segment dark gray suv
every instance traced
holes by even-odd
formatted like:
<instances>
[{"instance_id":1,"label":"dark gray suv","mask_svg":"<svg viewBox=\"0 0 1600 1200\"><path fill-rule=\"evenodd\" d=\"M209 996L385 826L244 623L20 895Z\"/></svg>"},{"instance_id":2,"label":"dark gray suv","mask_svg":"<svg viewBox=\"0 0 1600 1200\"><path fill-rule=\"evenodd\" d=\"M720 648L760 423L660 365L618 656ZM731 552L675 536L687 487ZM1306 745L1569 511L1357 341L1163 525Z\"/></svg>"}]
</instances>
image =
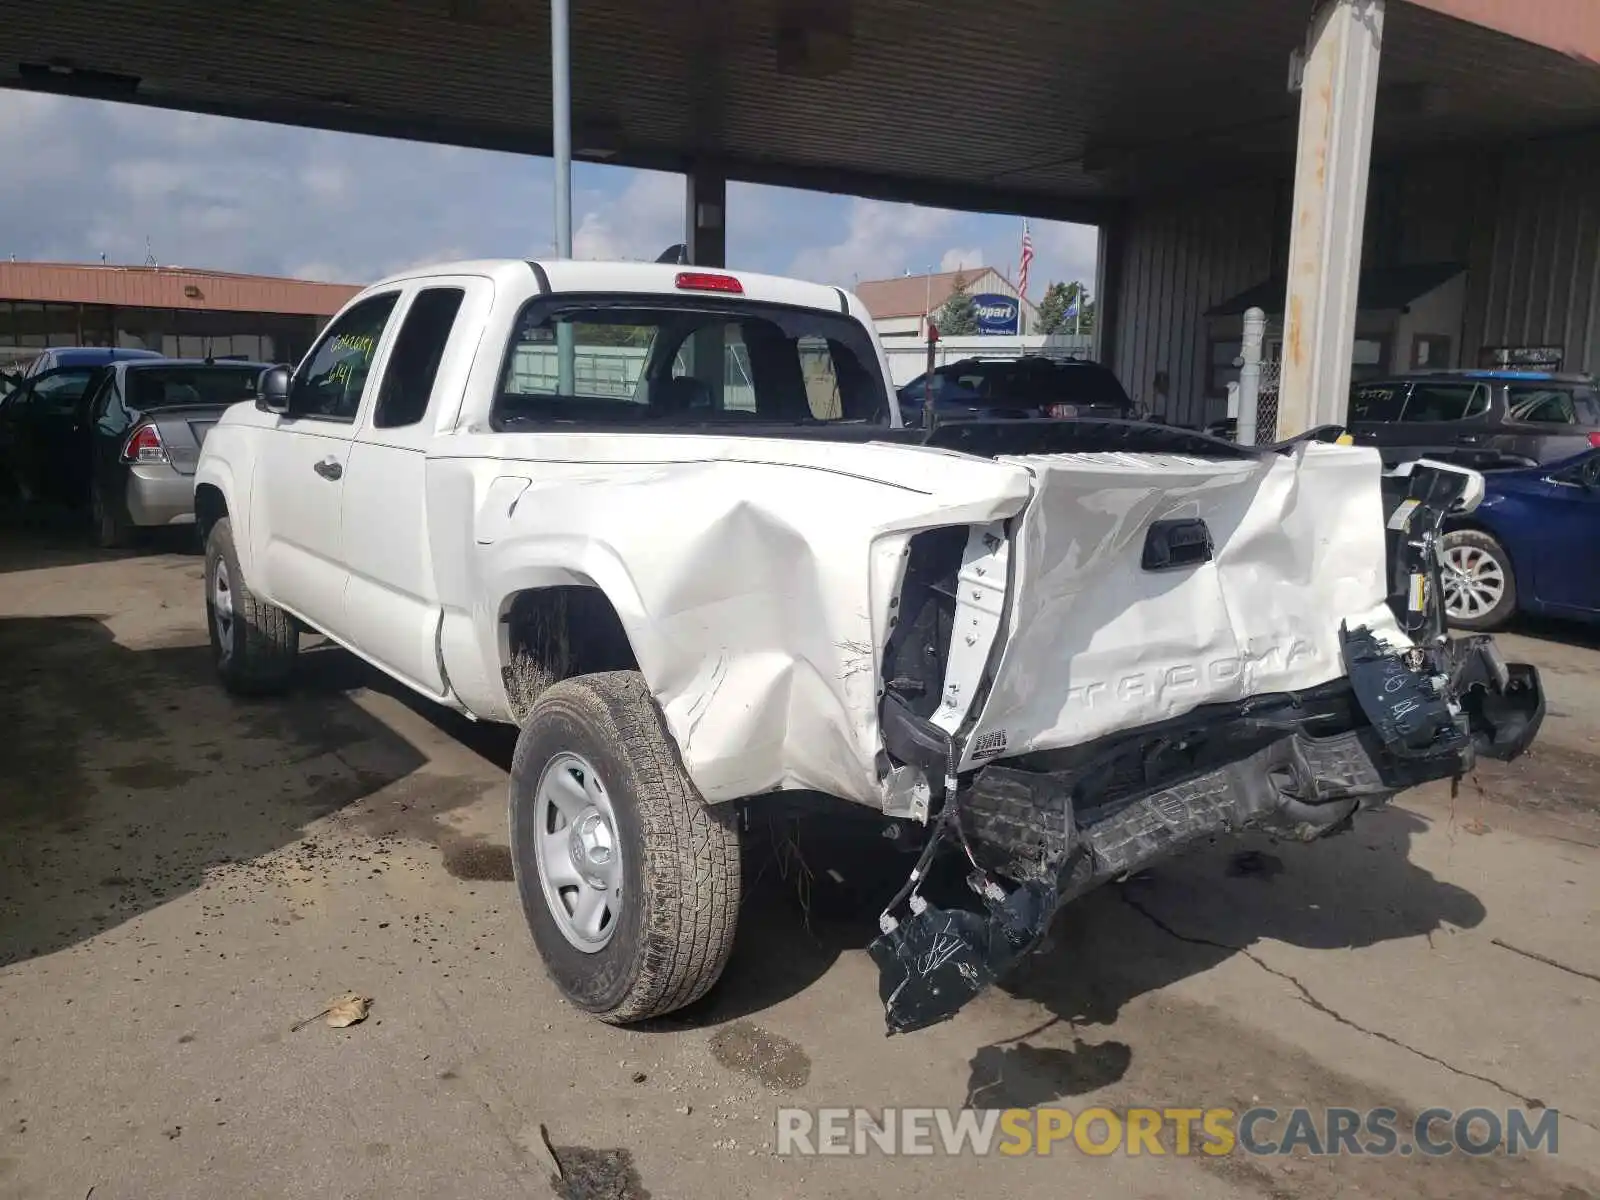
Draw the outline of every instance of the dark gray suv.
<instances>
[{"instance_id":1,"label":"dark gray suv","mask_svg":"<svg viewBox=\"0 0 1600 1200\"><path fill-rule=\"evenodd\" d=\"M1600 445L1600 394L1593 379L1582 375L1509 370L1466 370L1423 373L1360 382L1352 387L1347 428L1357 443L1378 447L1386 465L1428 457L1482 469L1525 467L1561 460Z\"/></svg>"}]
</instances>

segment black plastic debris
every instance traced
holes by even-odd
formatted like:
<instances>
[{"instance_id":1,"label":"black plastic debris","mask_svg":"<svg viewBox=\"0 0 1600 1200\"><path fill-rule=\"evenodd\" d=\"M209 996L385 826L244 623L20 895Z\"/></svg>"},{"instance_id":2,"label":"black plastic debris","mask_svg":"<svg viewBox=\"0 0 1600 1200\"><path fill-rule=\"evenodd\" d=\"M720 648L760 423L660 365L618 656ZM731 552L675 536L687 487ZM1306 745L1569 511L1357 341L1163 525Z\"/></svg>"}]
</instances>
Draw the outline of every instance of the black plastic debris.
<instances>
[{"instance_id":1,"label":"black plastic debris","mask_svg":"<svg viewBox=\"0 0 1600 1200\"><path fill-rule=\"evenodd\" d=\"M1343 656L1350 684L1360 706L1386 746L1398 756L1406 758L1431 758L1460 753L1471 745L1464 721L1459 721L1443 694L1444 678L1424 674L1418 669L1425 664L1408 660L1425 658L1422 650L1399 653L1382 644L1365 625L1352 632L1341 626Z\"/></svg>"},{"instance_id":2,"label":"black plastic debris","mask_svg":"<svg viewBox=\"0 0 1600 1200\"><path fill-rule=\"evenodd\" d=\"M1468 718L1477 755L1508 762L1526 751L1539 731L1547 708L1538 670L1530 664L1505 662L1491 637L1483 634L1452 638L1446 650L1450 661L1451 689Z\"/></svg>"},{"instance_id":3,"label":"black plastic debris","mask_svg":"<svg viewBox=\"0 0 1600 1200\"><path fill-rule=\"evenodd\" d=\"M867 949L880 971L880 991L889 1034L915 1031L946 1020L1030 952L1043 934L1056 907L1056 890L1048 884L1030 881L1001 898L986 900L986 913L925 905L872 942Z\"/></svg>"}]
</instances>

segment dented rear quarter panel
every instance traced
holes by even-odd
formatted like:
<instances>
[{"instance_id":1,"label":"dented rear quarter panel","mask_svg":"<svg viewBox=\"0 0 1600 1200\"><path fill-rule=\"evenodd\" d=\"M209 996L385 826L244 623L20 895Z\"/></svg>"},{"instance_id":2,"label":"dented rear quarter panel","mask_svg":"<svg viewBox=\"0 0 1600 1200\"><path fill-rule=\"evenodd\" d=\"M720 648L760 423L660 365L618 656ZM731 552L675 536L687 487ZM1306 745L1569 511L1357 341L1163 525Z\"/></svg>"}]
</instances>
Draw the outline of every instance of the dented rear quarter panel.
<instances>
[{"instance_id":1,"label":"dented rear quarter panel","mask_svg":"<svg viewBox=\"0 0 1600 1200\"><path fill-rule=\"evenodd\" d=\"M880 805L877 708L882 654L910 535L929 527L988 523L1017 514L1029 497L1029 474L1019 467L922 447L704 435L521 432L459 435L429 461L430 522L445 525L433 533L445 613L447 664L458 694L477 715L508 720L509 707L498 671L509 653L502 616L519 590L567 584L596 586L610 598L697 789L713 803L781 788L812 789L868 804ZM461 643L451 626L469 621L479 664L457 672Z\"/></svg>"}]
</instances>

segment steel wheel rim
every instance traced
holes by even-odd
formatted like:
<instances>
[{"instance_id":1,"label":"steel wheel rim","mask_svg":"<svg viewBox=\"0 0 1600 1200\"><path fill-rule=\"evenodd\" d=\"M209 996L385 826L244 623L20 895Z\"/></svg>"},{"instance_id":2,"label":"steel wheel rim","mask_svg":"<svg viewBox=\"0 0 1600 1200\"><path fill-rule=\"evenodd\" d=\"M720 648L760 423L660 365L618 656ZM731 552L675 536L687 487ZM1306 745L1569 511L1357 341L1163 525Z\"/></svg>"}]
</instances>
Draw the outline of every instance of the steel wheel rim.
<instances>
[{"instance_id":1,"label":"steel wheel rim","mask_svg":"<svg viewBox=\"0 0 1600 1200\"><path fill-rule=\"evenodd\" d=\"M1462 543L1447 548L1442 560L1446 611L1449 616L1459 619L1478 619L1484 617L1500 603L1506 592L1507 575L1505 567L1493 553L1479 546Z\"/></svg>"},{"instance_id":2,"label":"steel wheel rim","mask_svg":"<svg viewBox=\"0 0 1600 1200\"><path fill-rule=\"evenodd\" d=\"M213 624L217 633L220 659L225 662L231 658L234 617L233 595L226 560L219 556L214 564L211 588L211 603Z\"/></svg>"},{"instance_id":3,"label":"steel wheel rim","mask_svg":"<svg viewBox=\"0 0 1600 1200\"><path fill-rule=\"evenodd\" d=\"M551 759L541 774L535 789L535 855L542 894L555 924L569 944L585 954L603 951L616 930L622 908L623 865L614 811L606 786L597 770L581 755L564 751Z\"/></svg>"}]
</instances>

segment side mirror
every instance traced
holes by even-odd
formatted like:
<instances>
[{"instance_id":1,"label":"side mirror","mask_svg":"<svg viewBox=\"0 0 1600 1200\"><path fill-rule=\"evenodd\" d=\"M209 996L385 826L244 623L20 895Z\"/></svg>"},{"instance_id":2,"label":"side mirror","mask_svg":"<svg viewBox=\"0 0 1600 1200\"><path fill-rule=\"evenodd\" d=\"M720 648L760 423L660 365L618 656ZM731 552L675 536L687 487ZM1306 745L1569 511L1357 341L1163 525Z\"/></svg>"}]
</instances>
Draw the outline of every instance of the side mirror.
<instances>
[{"instance_id":1,"label":"side mirror","mask_svg":"<svg viewBox=\"0 0 1600 1200\"><path fill-rule=\"evenodd\" d=\"M259 377L257 390L256 405L262 411L281 414L288 413L290 405L291 371L287 366L279 365L264 370Z\"/></svg>"},{"instance_id":2,"label":"side mirror","mask_svg":"<svg viewBox=\"0 0 1600 1200\"><path fill-rule=\"evenodd\" d=\"M1582 464L1578 472L1578 481L1583 488L1591 490L1600 485L1600 457L1591 457Z\"/></svg>"}]
</instances>

